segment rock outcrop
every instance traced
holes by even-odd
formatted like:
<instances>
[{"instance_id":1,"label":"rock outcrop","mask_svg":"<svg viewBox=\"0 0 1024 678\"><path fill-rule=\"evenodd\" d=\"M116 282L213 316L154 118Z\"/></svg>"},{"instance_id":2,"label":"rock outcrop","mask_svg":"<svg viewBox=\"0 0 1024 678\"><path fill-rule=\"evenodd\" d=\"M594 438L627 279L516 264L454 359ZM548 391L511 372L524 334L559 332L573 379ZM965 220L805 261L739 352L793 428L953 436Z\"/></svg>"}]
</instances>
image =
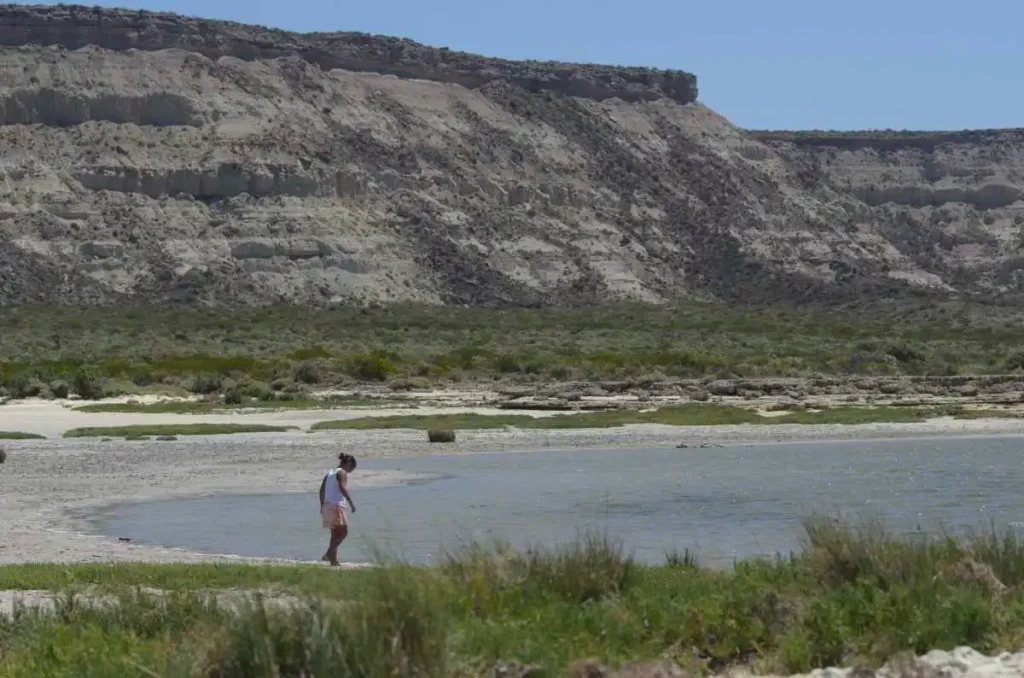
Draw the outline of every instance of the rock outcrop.
<instances>
[{"instance_id":1,"label":"rock outcrop","mask_svg":"<svg viewBox=\"0 0 1024 678\"><path fill-rule=\"evenodd\" d=\"M137 302L215 305L413 301L460 304L569 305L625 298L654 302L694 296L748 302L834 302L873 294L1011 294L1023 291L1024 200L1024 132L1006 131L940 134L850 134L746 132L696 102L696 78L676 71L499 60L428 47L405 40L349 33L307 35L164 14L66 6L1 5L0 21L0 304Z\"/></svg>"}]
</instances>

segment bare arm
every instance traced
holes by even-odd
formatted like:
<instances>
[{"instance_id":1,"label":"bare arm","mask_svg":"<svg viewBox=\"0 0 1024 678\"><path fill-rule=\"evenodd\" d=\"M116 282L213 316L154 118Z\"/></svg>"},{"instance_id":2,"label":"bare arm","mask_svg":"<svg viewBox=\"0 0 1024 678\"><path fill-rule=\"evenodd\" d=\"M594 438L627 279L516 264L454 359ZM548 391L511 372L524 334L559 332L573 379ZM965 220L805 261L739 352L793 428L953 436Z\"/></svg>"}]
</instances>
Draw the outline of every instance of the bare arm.
<instances>
[{"instance_id":1,"label":"bare arm","mask_svg":"<svg viewBox=\"0 0 1024 678\"><path fill-rule=\"evenodd\" d=\"M322 481L319 491L319 500L321 509L322 509L325 501L325 499L326 475Z\"/></svg>"},{"instance_id":2,"label":"bare arm","mask_svg":"<svg viewBox=\"0 0 1024 678\"><path fill-rule=\"evenodd\" d=\"M338 483L340 491L347 501L353 513L357 511L354 503L345 485L342 480L340 473L338 479Z\"/></svg>"}]
</instances>

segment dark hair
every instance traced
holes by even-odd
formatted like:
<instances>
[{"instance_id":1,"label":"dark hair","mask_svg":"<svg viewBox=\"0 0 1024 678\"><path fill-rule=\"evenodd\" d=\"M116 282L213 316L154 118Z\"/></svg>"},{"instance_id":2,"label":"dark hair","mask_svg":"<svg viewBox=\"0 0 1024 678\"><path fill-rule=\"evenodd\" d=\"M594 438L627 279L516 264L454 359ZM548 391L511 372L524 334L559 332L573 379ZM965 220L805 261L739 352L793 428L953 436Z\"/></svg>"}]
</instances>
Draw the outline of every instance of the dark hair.
<instances>
[{"instance_id":1,"label":"dark hair","mask_svg":"<svg viewBox=\"0 0 1024 678\"><path fill-rule=\"evenodd\" d=\"M357 462L354 456L346 453L341 453L338 458L340 466L345 466L351 464L354 469L357 466Z\"/></svg>"}]
</instances>

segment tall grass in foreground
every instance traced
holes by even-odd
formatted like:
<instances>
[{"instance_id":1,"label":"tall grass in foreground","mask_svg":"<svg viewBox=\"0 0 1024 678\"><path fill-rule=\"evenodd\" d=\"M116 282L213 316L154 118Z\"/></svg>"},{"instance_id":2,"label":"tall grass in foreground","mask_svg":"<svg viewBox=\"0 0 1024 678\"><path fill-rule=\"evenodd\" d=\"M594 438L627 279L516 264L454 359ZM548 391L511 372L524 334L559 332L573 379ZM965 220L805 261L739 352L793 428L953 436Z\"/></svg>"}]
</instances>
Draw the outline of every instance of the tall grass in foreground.
<instances>
[{"instance_id":1,"label":"tall grass in foreground","mask_svg":"<svg viewBox=\"0 0 1024 678\"><path fill-rule=\"evenodd\" d=\"M381 568L368 579L364 595L347 601L309 600L305 603L277 610L261 599L248 603L228 625L223 644L206 657L208 675L223 678L248 678L254 676L351 676L355 678L373 678L387 676L416 676L425 678L449 676L449 631L438 580L401 566Z\"/></svg>"},{"instance_id":2,"label":"tall grass in foreground","mask_svg":"<svg viewBox=\"0 0 1024 678\"><path fill-rule=\"evenodd\" d=\"M761 671L794 672L843 663L877 666L895 654L970 645L985 653L1017 647L1024 631L1024 542L1012 532L981 532L957 539L947 535L901 537L874 525L855 527L816 516L807 522L807 549L789 557L741 562L728 572L702 568L687 554L667 554L665 566L640 566L608 535L590 533L563 547L514 550L503 544L487 547L472 543L447 555L436 569L386 563L371 571L339 572L325 568L192 565L124 565L125 581L162 582L181 589L165 598L120 591L120 604L94 608L83 598L64 598L53 612L20 612L14 621L0 621L0 676L328 676L485 676L499 660L543 665L548 676L565 675L574 660L592 656L613 667L628 661L665 657L697 673L721 672L732 666L754 666ZM118 566L0 566L0 581L64 584L80 570L80 581L116 589ZM239 587L243 582L262 588L240 604L211 602L210 589Z\"/></svg>"},{"instance_id":3,"label":"tall grass in foreground","mask_svg":"<svg viewBox=\"0 0 1024 678\"><path fill-rule=\"evenodd\" d=\"M826 583L837 586L856 582L868 578L882 587L904 586L950 577L999 590L1004 586L1016 586L1024 582L1024 540L1014 529L999 530L993 527L986 531L974 531L963 537L956 538L944 532L934 535L921 534L918 538L901 537L890 532L877 522L855 527L821 516L815 516L805 522L808 546L801 559Z\"/></svg>"},{"instance_id":4,"label":"tall grass in foreground","mask_svg":"<svg viewBox=\"0 0 1024 678\"><path fill-rule=\"evenodd\" d=\"M621 545L605 534L586 531L575 541L555 551L534 547L518 552L506 543L497 543L491 550L473 542L446 554L440 570L458 585L472 591L476 596L515 587L526 597L533 596L542 598L553 594L570 601L583 604L622 593L633 583L637 570L632 557L624 554Z\"/></svg>"}]
</instances>

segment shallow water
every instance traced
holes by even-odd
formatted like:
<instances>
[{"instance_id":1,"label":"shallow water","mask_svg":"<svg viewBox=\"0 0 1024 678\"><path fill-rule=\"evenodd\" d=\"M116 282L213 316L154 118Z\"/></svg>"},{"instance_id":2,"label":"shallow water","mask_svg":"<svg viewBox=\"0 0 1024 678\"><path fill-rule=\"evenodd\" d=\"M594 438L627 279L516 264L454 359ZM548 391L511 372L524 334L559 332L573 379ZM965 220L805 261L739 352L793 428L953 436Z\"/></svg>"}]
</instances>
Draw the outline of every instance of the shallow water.
<instances>
[{"instance_id":1,"label":"shallow water","mask_svg":"<svg viewBox=\"0 0 1024 678\"><path fill-rule=\"evenodd\" d=\"M645 562L661 562L666 551L689 549L708 565L727 565L739 558L786 553L801 547L801 520L813 512L840 513L856 519L881 519L895 530L934 530L940 525L955 531L1024 522L1022 438L988 438L780 444L702 449L628 449L574 450L361 461L361 467L436 474L433 479L392 487L360 489L357 470L350 483L358 512L351 516L352 534L341 550L343 561L370 560L374 548L425 564L465 538L506 539L517 545L548 544L572 539L582 529L605 529ZM319 476L314 468L308 494L217 497L120 505L93 517L93 525L103 533L148 543L185 548L205 552L311 560L323 554L327 533L320 528L317 495Z\"/></svg>"}]
</instances>

